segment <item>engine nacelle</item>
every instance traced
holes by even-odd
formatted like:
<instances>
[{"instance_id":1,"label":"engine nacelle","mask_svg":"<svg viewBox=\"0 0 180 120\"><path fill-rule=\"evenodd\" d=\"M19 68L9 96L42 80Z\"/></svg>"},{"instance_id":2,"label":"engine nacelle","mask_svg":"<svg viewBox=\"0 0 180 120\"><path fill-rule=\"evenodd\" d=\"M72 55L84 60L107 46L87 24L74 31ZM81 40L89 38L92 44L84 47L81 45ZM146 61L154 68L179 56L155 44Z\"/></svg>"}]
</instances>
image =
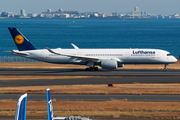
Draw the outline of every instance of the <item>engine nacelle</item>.
<instances>
[{"instance_id":1,"label":"engine nacelle","mask_svg":"<svg viewBox=\"0 0 180 120\"><path fill-rule=\"evenodd\" d=\"M101 63L101 67L104 69L117 69L118 65L117 60L111 59L105 59L107 60L102 60Z\"/></svg>"},{"instance_id":2,"label":"engine nacelle","mask_svg":"<svg viewBox=\"0 0 180 120\"><path fill-rule=\"evenodd\" d=\"M118 67L124 67L124 64L118 63Z\"/></svg>"}]
</instances>

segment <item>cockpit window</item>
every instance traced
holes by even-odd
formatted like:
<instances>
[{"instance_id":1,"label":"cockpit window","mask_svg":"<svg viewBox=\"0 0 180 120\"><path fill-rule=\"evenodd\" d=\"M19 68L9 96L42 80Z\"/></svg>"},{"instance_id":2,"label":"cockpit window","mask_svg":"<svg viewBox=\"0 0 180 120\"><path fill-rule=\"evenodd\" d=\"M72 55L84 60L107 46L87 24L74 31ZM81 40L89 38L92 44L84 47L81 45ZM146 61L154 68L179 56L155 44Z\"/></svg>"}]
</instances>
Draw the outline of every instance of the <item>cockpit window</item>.
<instances>
[{"instance_id":1,"label":"cockpit window","mask_svg":"<svg viewBox=\"0 0 180 120\"><path fill-rule=\"evenodd\" d=\"M172 56L172 54L168 53L167 56Z\"/></svg>"}]
</instances>

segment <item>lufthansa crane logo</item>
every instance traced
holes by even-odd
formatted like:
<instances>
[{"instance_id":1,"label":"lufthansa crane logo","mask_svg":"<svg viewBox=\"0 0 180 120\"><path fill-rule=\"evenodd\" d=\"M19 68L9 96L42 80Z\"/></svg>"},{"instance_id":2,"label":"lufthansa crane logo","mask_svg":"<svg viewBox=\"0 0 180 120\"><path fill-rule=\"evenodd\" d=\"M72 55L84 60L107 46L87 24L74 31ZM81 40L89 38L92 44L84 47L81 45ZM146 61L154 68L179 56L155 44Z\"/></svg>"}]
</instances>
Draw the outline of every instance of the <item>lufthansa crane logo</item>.
<instances>
[{"instance_id":1,"label":"lufthansa crane logo","mask_svg":"<svg viewBox=\"0 0 180 120\"><path fill-rule=\"evenodd\" d=\"M24 37L21 35L17 35L15 38L15 42L18 44L22 44L24 41Z\"/></svg>"}]
</instances>

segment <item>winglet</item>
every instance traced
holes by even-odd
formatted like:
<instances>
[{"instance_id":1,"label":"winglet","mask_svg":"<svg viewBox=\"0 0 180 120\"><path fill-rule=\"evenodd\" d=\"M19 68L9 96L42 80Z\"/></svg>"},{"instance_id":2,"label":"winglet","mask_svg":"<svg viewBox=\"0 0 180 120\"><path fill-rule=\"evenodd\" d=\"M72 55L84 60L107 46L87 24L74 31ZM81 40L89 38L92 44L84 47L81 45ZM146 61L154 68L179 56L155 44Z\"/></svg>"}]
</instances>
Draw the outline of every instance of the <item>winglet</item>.
<instances>
[{"instance_id":1,"label":"winglet","mask_svg":"<svg viewBox=\"0 0 180 120\"><path fill-rule=\"evenodd\" d=\"M56 53L47 47L44 47L51 53L57 54Z\"/></svg>"},{"instance_id":2,"label":"winglet","mask_svg":"<svg viewBox=\"0 0 180 120\"><path fill-rule=\"evenodd\" d=\"M21 96L18 101L16 110L15 119L16 120L26 120L26 110L27 98L27 94L25 94Z\"/></svg>"},{"instance_id":3,"label":"winglet","mask_svg":"<svg viewBox=\"0 0 180 120\"><path fill-rule=\"evenodd\" d=\"M53 109L52 102L50 94L50 89L47 89L47 104L48 116L48 120L54 120Z\"/></svg>"},{"instance_id":4,"label":"winglet","mask_svg":"<svg viewBox=\"0 0 180 120\"><path fill-rule=\"evenodd\" d=\"M71 43L71 44L74 48L75 49L79 49L75 44Z\"/></svg>"},{"instance_id":5,"label":"winglet","mask_svg":"<svg viewBox=\"0 0 180 120\"><path fill-rule=\"evenodd\" d=\"M64 54L60 54L55 52L47 47L45 47L49 52L57 55L62 55Z\"/></svg>"}]
</instances>

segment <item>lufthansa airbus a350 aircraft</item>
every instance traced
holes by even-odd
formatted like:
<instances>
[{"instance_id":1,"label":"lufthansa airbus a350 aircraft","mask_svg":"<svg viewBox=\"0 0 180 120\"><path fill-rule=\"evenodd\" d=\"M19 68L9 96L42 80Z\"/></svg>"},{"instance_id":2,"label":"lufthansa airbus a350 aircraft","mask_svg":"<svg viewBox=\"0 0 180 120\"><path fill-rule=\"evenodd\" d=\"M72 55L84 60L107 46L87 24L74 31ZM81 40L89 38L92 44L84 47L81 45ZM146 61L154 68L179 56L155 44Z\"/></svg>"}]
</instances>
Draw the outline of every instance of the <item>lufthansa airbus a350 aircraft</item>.
<instances>
[{"instance_id":1,"label":"lufthansa airbus a350 aircraft","mask_svg":"<svg viewBox=\"0 0 180 120\"><path fill-rule=\"evenodd\" d=\"M98 70L98 67L94 67L97 66L101 66L101 68L106 69L116 69L119 67L123 67L125 63L126 64L163 64L165 65L164 70L166 70L166 65L173 63L177 61L177 59L168 52L164 50L156 49L79 49L76 45L72 44L73 48L75 49L63 49L59 48L55 49L50 49L46 47L46 49L36 49L20 31L15 28L11 27L8 28L16 45L18 49L19 50L8 51L6 51L10 53L18 56L36 60L50 63L61 64L74 64L90 66L85 70Z\"/></svg>"}]
</instances>

